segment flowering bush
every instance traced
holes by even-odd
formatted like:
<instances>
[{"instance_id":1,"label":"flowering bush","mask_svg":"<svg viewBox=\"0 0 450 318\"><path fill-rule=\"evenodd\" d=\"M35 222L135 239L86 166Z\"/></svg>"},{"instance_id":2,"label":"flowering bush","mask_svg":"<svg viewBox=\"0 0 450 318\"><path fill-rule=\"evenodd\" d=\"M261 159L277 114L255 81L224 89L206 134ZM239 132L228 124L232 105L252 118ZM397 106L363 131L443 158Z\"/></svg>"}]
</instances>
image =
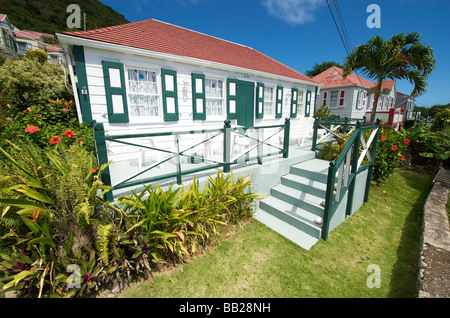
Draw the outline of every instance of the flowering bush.
<instances>
[{"instance_id":1,"label":"flowering bush","mask_svg":"<svg viewBox=\"0 0 450 318\"><path fill-rule=\"evenodd\" d=\"M410 142L410 140L405 138L402 134L390 126L384 124L380 127L379 140L377 146L376 156L372 176L374 181L383 181L389 177L398 167L402 166L405 160L405 155L407 146Z\"/></svg>"},{"instance_id":2,"label":"flowering bush","mask_svg":"<svg viewBox=\"0 0 450 318\"><path fill-rule=\"evenodd\" d=\"M93 139L91 127L87 124L79 124L76 114L76 110L73 101L56 99L46 103L42 103L29 107L22 111L17 108L7 105L4 117L0 119L0 145L7 148L10 146L4 142L7 140L14 142L19 140L26 141L30 141L44 149L48 144L55 145L61 143L83 145L89 151L94 151Z\"/></svg>"}]
</instances>

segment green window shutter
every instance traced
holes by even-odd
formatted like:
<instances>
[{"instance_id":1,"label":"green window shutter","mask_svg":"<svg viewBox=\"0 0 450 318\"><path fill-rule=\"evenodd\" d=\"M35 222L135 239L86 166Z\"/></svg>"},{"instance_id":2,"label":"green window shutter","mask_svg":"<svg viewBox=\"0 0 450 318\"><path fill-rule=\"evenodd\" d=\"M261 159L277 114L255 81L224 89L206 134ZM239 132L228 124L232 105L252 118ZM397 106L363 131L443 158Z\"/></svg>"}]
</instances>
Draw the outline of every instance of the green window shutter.
<instances>
[{"instance_id":1,"label":"green window shutter","mask_svg":"<svg viewBox=\"0 0 450 318\"><path fill-rule=\"evenodd\" d=\"M311 93L313 93L309 90L308 89L306 93L305 110L305 117L309 117L310 116L311 108Z\"/></svg>"},{"instance_id":2,"label":"green window shutter","mask_svg":"<svg viewBox=\"0 0 450 318\"><path fill-rule=\"evenodd\" d=\"M227 82L227 119L237 119L237 98L238 84L238 80L236 79L228 79Z\"/></svg>"},{"instance_id":3,"label":"green window shutter","mask_svg":"<svg viewBox=\"0 0 450 318\"><path fill-rule=\"evenodd\" d=\"M282 116L283 97L283 87L281 86L277 86L276 99L276 111L275 109L276 114L275 118L281 118Z\"/></svg>"},{"instance_id":4,"label":"green window shutter","mask_svg":"<svg viewBox=\"0 0 450 318\"><path fill-rule=\"evenodd\" d=\"M79 95L78 96L81 105L82 121L85 123L92 123L92 115L90 102L88 85L87 80L87 76L85 64L85 59L84 50L82 46L78 46L74 45L73 48L76 72L78 81L77 90Z\"/></svg>"},{"instance_id":5,"label":"green window shutter","mask_svg":"<svg viewBox=\"0 0 450 318\"><path fill-rule=\"evenodd\" d=\"M292 88L291 106L291 110L290 117L292 118L296 118L297 116L298 95L298 89L296 88Z\"/></svg>"},{"instance_id":6,"label":"green window shutter","mask_svg":"<svg viewBox=\"0 0 450 318\"><path fill-rule=\"evenodd\" d=\"M256 118L263 118L264 114L264 84L262 83L257 83L256 90Z\"/></svg>"},{"instance_id":7,"label":"green window shutter","mask_svg":"<svg viewBox=\"0 0 450 318\"><path fill-rule=\"evenodd\" d=\"M205 75L201 74L194 74L194 72L191 76L192 80L192 88L193 110L193 120L206 120L206 113L205 109L206 105L205 92Z\"/></svg>"},{"instance_id":8,"label":"green window shutter","mask_svg":"<svg viewBox=\"0 0 450 318\"><path fill-rule=\"evenodd\" d=\"M177 86L177 75L176 71L162 69L161 71L162 85L163 105L164 121L179 121L178 107Z\"/></svg>"},{"instance_id":9,"label":"green window shutter","mask_svg":"<svg viewBox=\"0 0 450 318\"><path fill-rule=\"evenodd\" d=\"M109 61L102 61L104 78L108 115L109 123L125 123L129 122L127 102L126 87L123 64Z\"/></svg>"}]
</instances>

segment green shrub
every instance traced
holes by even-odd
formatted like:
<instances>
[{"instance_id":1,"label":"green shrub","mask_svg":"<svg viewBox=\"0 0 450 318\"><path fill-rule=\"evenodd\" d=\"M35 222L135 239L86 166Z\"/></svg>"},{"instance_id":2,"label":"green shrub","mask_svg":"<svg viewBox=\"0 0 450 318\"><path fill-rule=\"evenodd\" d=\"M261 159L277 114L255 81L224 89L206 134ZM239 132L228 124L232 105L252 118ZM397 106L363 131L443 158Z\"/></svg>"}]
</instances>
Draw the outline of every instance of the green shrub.
<instances>
[{"instance_id":1,"label":"green shrub","mask_svg":"<svg viewBox=\"0 0 450 318\"><path fill-rule=\"evenodd\" d=\"M7 59L0 68L0 93L6 94L9 104L20 111L26 110L29 107L41 103L46 102L51 99L64 98L70 98L71 96L66 87L67 74L59 64L53 63L41 63L36 59L24 58L16 61Z\"/></svg>"},{"instance_id":2,"label":"green shrub","mask_svg":"<svg viewBox=\"0 0 450 318\"><path fill-rule=\"evenodd\" d=\"M47 52L46 54L45 50L37 49L33 49L35 50L27 50L25 53L25 57L28 59L35 60L42 64L46 63L47 61Z\"/></svg>"}]
</instances>

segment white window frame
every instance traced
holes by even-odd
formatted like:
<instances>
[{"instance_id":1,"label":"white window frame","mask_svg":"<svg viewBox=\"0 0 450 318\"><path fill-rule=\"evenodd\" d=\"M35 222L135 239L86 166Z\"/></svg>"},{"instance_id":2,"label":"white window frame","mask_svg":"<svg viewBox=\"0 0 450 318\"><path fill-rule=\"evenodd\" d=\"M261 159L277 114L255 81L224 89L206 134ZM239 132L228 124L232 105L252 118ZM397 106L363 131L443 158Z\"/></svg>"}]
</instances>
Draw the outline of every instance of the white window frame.
<instances>
[{"instance_id":1,"label":"white window frame","mask_svg":"<svg viewBox=\"0 0 450 318\"><path fill-rule=\"evenodd\" d=\"M331 90L330 92L329 90L328 105L329 103L328 108L338 108L339 106L340 93L339 95L340 90ZM334 98L332 98L332 94L335 93L336 93L336 97ZM332 100L335 100L335 104L333 107Z\"/></svg>"},{"instance_id":2,"label":"white window frame","mask_svg":"<svg viewBox=\"0 0 450 318\"><path fill-rule=\"evenodd\" d=\"M307 91L303 89L299 89L298 91L297 98L297 117L299 117L299 115L303 117L305 117L306 96L307 92ZM312 96L312 93L311 94ZM312 97L311 98L312 100Z\"/></svg>"},{"instance_id":3,"label":"white window frame","mask_svg":"<svg viewBox=\"0 0 450 318\"><path fill-rule=\"evenodd\" d=\"M206 117L206 121L211 121L224 120L227 116L227 79L222 77L214 76L210 76L206 74L205 75L205 102L204 109ZM222 98L208 97L209 90L208 89L207 82L210 80L222 81ZM208 115L208 99L221 99L222 101L222 115Z\"/></svg>"},{"instance_id":4,"label":"white window frame","mask_svg":"<svg viewBox=\"0 0 450 318\"><path fill-rule=\"evenodd\" d=\"M264 84L264 91L263 95L264 101L264 114L263 118L265 119L269 118L270 119L274 119L275 117L276 107L275 109L276 103L277 86L269 85ZM267 89L272 89L272 98L271 100L267 99L266 90ZM268 106L270 106L270 109L268 109Z\"/></svg>"},{"instance_id":5,"label":"white window frame","mask_svg":"<svg viewBox=\"0 0 450 318\"><path fill-rule=\"evenodd\" d=\"M126 83L126 90L128 106L128 115L131 122L139 123L144 122L160 122L164 120L163 118L162 95L161 69L145 67L145 66L129 64L130 65L125 65L125 73L124 75ZM155 72L156 76L157 94L142 94L140 95L158 96L158 116L137 116L132 114L132 105L130 95L135 95L135 93L130 91L129 84L129 78L128 71L131 70L140 70L150 72Z\"/></svg>"}]
</instances>

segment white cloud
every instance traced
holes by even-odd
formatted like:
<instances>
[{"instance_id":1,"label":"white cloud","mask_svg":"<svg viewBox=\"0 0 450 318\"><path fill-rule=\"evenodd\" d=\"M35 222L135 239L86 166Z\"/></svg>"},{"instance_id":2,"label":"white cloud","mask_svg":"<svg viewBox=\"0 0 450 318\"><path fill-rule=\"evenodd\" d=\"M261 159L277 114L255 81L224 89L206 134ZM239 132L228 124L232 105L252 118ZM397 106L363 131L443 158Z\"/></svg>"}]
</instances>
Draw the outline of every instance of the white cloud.
<instances>
[{"instance_id":1,"label":"white cloud","mask_svg":"<svg viewBox=\"0 0 450 318\"><path fill-rule=\"evenodd\" d=\"M325 2L325 0L264 0L264 4L270 14L292 25L302 24L306 23L311 22L315 19L315 13L319 7L321 7Z\"/></svg>"}]
</instances>

